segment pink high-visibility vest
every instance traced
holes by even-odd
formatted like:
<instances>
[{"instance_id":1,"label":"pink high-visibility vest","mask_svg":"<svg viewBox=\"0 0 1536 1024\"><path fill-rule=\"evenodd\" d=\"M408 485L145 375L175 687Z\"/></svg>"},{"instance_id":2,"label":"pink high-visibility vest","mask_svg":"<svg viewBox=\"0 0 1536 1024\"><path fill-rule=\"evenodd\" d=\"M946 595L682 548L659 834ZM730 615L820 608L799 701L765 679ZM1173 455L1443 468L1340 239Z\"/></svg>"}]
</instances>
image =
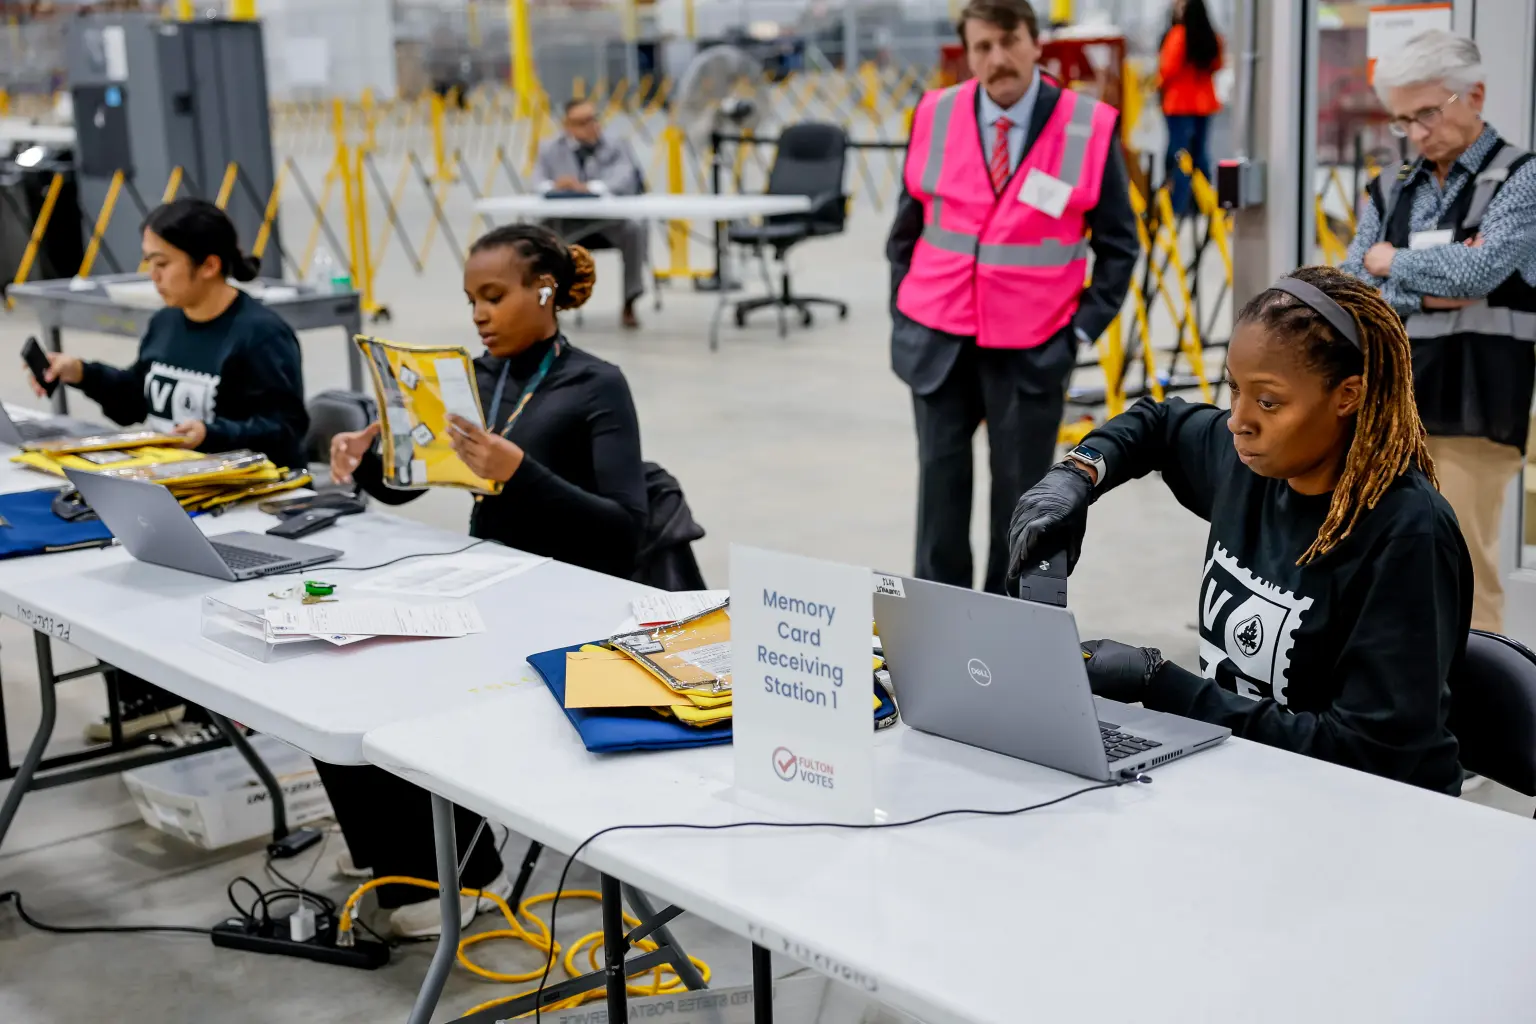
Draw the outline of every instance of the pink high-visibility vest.
<instances>
[{"instance_id":1,"label":"pink high-visibility vest","mask_svg":"<svg viewBox=\"0 0 1536 1024\"><path fill-rule=\"evenodd\" d=\"M904 171L905 188L924 208L924 228L897 296L897 307L914 321L951 334L975 337L979 346L993 348L1030 348L1044 343L1069 323L1085 285L1088 269L1085 215L1097 205L1116 116L1113 108L1065 88L1047 123L999 194L993 191L977 122L977 80L925 94L915 112ZM1063 189L1044 179L1030 189L1031 174L1042 174L1071 188L1057 216L1024 202L1020 195L1049 198Z\"/></svg>"}]
</instances>

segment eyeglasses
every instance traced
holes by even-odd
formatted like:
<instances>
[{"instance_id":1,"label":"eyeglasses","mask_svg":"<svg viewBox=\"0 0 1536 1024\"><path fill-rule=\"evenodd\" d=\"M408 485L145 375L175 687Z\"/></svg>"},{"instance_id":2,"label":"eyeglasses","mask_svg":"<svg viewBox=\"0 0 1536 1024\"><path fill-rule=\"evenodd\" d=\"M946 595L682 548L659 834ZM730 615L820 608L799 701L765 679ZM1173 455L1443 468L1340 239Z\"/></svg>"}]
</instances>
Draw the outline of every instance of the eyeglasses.
<instances>
[{"instance_id":1,"label":"eyeglasses","mask_svg":"<svg viewBox=\"0 0 1536 1024\"><path fill-rule=\"evenodd\" d=\"M1413 115L1393 118L1388 124L1389 131L1396 137L1403 138L1408 136L1413 125L1417 124L1428 131L1438 123L1446 108L1458 100L1459 94L1452 94L1442 105L1422 108Z\"/></svg>"}]
</instances>

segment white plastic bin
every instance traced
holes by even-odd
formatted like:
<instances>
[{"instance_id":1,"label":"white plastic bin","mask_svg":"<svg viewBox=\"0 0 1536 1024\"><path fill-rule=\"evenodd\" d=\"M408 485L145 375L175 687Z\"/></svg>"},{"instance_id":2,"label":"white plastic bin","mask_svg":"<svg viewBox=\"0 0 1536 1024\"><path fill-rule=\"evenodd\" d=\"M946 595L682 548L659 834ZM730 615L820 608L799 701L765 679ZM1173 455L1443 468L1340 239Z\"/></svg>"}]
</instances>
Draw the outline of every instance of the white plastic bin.
<instances>
[{"instance_id":1,"label":"white plastic bin","mask_svg":"<svg viewBox=\"0 0 1536 1024\"><path fill-rule=\"evenodd\" d=\"M270 834L273 820L268 792L237 750L227 748L133 769L121 775L145 823L202 849L215 849ZM273 737L258 734L248 739L277 779L284 794L287 824L291 827L332 815L330 801L311 759L301 751Z\"/></svg>"}]
</instances>

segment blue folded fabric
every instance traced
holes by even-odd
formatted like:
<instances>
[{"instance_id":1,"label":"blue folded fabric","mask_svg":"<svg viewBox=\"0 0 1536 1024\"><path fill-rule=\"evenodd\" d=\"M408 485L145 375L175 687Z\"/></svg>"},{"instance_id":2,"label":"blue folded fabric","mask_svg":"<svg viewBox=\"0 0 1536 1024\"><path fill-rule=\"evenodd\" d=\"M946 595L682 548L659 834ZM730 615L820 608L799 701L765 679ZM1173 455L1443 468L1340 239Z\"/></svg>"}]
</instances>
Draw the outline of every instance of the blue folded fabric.
<instances>
[{"instance_id":1,"label":"blue folded fabric","mask_svg":"<svg viewBox=\"0 0 1536 1024\"><path fill-rule=\"evenodd\" d=\"M60 518L52 511L52 502L59 493L58 487L29 491L0 494L0 555L0 559L110 544L113 536L100 520L70 522Z\"/></svg>"},{"instance_id":2,"label":"blue folded fabric","mask_svg":"<svg viewBox=\"0 0 1536 1024\"><path fill-rule=\"evenodd\" d=\"M579 644L528 656L527 661L541 677L558 705L578 732L588 751L604 753L701 747L731 742L732 732L730 721L703 727L689 726L675 720L662 717L650 709L617 708L587 709L565 708L564 702L566 654L580 650L583 645ZM880 705L874 712L875 722L882 721L896 714L896 704L879 688L874 691L880 699Z\"/></svg>"}]
</instances>

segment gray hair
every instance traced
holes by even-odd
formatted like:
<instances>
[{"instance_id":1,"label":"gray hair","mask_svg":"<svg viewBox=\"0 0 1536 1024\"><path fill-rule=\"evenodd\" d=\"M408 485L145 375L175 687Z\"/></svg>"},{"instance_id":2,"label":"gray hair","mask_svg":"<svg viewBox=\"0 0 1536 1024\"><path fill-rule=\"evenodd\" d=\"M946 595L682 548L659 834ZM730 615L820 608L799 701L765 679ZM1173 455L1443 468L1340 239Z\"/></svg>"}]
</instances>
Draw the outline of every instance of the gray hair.
<instances>
[{"instance_id":1,"label":"gray hair","mask_svg":"<svg viewBox=\"0 0 1536 1024\"><path fill-rule=\"evenodd\" d=\"M1376 64L1374 74L1374 88L1384 103L1389 89L1436 82L1443 83L1448 90L1460 93L1486 81L1477 43L1469 38L1441 30L1430 30L1414 36L1397 52L1381 57Z\"/></svg>"}]
</instances>

